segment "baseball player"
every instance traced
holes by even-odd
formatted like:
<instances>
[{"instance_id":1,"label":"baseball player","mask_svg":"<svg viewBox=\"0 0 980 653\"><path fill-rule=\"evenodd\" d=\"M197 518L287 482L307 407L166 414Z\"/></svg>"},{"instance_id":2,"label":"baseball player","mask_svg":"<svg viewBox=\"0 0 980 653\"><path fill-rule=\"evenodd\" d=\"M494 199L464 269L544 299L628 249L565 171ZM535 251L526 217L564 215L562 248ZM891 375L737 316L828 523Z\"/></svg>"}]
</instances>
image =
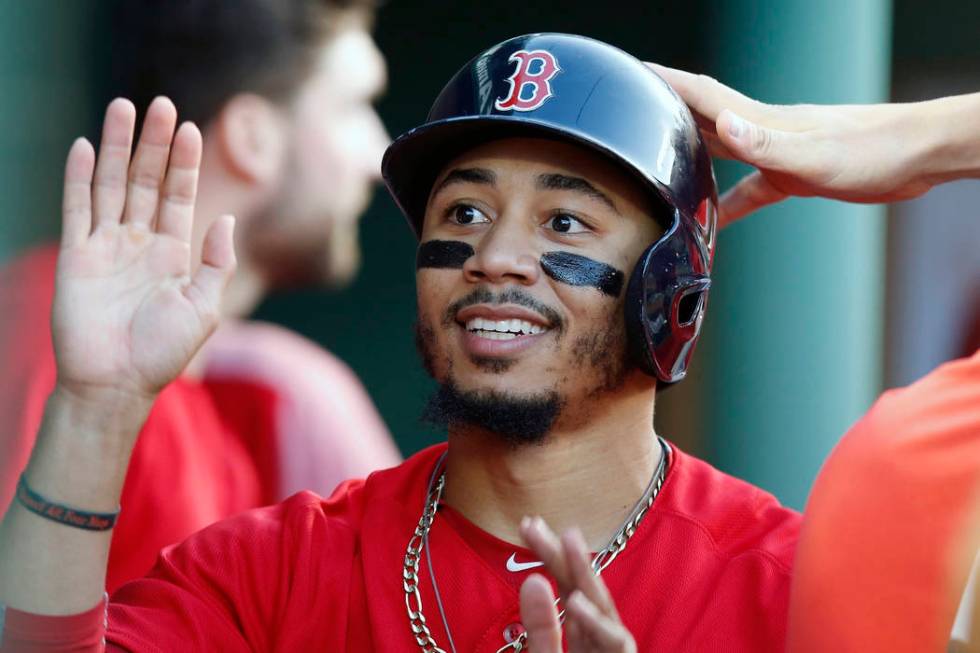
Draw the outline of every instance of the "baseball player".
<instances>
[{"instance_id":1,"label":"baseball player","mask_svg":"<svg viewBox=\"0 0 980 653\"><path fill-rule=\"evenodd\" d=\"M123 586L108 603L101 596L105 552L130 448L155 395L180 370L211 329L221 290L234 268L231 216L214 223L193 271L185 245L190 218L181 199L192 196L200 142L193 125L176 130L153 229L91 204L91 178L97 166L147 166L145 160L97 162L88 143L76 143L67 161L64 233L54 317L59 376L32 459L0 534L0 599L8 605L5 638L41 649L44 632L71 633L70 642L123 650L148 648L218 650L562 651L613 651L781 650L785 640L790 571L800 518L760 490L711 468L660 439L651 427L657 385L682 380L705 312L716 223L716 196L707 147L683 101L641 62L610 46L583 37L543 34L510 39L477 56L457 73L437 99L426 124L395 141L382 164L389 188L420 240L417 262L420 351L440 387L425 414L449 426L449 443L424 450L398 467L341 485L327 500L308 493L218 524L163 552L151 575ZM143 293L112 315L90 309L135 287ZM128 135L132 122L109 116L110 133Z\"/></svg>"}]
</instances>

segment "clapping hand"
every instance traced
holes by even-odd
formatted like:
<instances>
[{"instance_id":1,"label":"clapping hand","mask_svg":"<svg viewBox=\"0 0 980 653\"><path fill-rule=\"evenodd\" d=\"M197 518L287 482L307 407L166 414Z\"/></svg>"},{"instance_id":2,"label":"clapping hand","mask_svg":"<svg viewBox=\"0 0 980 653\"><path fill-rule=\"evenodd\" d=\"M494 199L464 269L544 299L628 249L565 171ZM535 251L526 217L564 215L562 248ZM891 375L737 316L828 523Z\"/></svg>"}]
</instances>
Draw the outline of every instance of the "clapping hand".
<instances>
[{"instance_id":1,"label":"clapping hand","mask_svg":"<svg viewBox=\"0 0 980 653\"><path fill-rule=\"evenodd\" d=\"M604 583L593 571L585 541L578 530L567 531L560 538L539 518L526 518L521 526L521 534L528 546L538 555L557 582L565 611L564 633L569 653L636 653L636 642L620 620L615 604ZM528 645L533 653L561 653L563 633L550 582L540 575L532 574L522 585L520 593L520 608L522 622L527 631Z\"/></svg>"}]
</instances>

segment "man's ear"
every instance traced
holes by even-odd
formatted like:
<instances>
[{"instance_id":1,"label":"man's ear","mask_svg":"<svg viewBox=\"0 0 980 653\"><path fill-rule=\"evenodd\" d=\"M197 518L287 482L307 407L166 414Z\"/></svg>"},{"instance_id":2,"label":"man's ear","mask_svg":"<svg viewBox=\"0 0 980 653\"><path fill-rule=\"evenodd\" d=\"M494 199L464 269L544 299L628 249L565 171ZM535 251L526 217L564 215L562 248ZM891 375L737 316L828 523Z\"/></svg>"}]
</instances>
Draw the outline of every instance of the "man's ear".
<instances>
[{"instance_id":1,"label":"man's ear","mask_svg":"<svg viewBox=\"0 0 980 653\"><path fill-rule=\"evenodd\" d=\"M280 109L266 98L253 94L240 94L231 98L224 106L217 117L214 131L218 139L219 150L230 172L248 183L263 185L274 183L281 173L286 145L286 125Z\"/></svg>"}]
</instances>

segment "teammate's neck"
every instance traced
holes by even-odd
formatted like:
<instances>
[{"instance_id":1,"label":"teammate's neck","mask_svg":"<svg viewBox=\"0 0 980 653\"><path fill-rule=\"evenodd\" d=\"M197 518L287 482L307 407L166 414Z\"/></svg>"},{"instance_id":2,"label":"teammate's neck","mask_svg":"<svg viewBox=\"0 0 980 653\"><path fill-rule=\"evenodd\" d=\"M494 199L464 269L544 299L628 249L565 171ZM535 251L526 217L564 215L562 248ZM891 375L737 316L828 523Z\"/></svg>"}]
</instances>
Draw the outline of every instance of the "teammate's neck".
<instances>
[{"instance_id":1,"label":"teammate's neck","mask_svg":"<svg viewBox=\"0 0 980 653\"><path fill-rule=\"evenodd\" d=\"M652 425L655 394L650 379L637 372L623 388L590 404L580 420L559 420L559 425L542 444L515 447L490 433L450 431L445 500L478 526L504 540L520 544L518 528L522 516L540 515L557 533L572 527L581 529L592 549L603 547L625 519L646 488L662 455Z\"/></svg>"}]
</instances>

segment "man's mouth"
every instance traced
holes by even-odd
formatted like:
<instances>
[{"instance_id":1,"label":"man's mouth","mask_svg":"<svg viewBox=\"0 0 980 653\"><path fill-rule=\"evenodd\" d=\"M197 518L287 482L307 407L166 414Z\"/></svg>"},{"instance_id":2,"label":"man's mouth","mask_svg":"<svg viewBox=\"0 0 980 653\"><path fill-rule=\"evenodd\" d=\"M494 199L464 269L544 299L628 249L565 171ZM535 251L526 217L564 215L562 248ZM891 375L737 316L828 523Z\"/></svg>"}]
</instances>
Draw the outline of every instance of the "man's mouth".
<instances>
[{"instance_id":1,"label":"man's mouth","mask_svg":"<svg viewBox=\"0 0 980 653\"><path fill-rule=\"evenodd\" d=\"M512 305L496 305L478 304L460 310L456 317L456 322L464 331L464 347L473 355L487 357L506 356L516 354L541 336L552 330L552 326L547 319L536 312L525 307Z\"/></svg>"},{"instance_id":2,"label":"man's mouth","mask_svg":"<svg viewBox=\"0 0 980 653\"><path fill-rule=\"evenodd\" d=\"M481 337L496 340L509 340L524 335L534 335L545 332L546 328L528 321L519 319L495 320L480 318L474 318L464 323L467 331Z\"/></svg>"}]
</instances>

